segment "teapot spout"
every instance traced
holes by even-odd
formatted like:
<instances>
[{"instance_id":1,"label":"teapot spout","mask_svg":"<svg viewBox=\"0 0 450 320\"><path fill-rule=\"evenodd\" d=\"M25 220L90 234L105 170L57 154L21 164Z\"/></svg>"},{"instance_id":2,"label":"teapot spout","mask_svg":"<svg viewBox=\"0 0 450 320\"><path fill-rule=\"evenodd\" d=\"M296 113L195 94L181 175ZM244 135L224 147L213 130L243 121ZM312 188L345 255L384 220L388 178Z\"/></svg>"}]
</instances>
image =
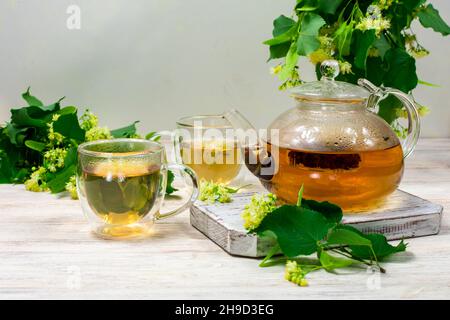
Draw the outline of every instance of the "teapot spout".
<instances>
[{"instance_id":1,"label":"teapot spout","mask_svg":"<svg viewBox=\"0 0 450 320\"><path fill-rule=\"evenodd\" d=\"M231 109L223 114L223 117L227 120L228 120L235 130L239 129L246 130L255 130L254 126L248 121L248 119L243 116L239 111L235 109Z\"/></svg>"},{"instance_id":2,"label":"teapot spout","mask_svg":"<svg viewBox=\"0 0 450 320\"><path fill-rule=\"evenodd\" d=\"M272 169L273 163L270 151L268 151L266 143L260 136L258 132L250 122L236 109L232 109L223 114L224 118L228 120L232 126L235 132L235 135L240 145L244 160L246 166L253 175L264 181L269 181L273 178L274 172Z\"/></svg>"}]
</instances>

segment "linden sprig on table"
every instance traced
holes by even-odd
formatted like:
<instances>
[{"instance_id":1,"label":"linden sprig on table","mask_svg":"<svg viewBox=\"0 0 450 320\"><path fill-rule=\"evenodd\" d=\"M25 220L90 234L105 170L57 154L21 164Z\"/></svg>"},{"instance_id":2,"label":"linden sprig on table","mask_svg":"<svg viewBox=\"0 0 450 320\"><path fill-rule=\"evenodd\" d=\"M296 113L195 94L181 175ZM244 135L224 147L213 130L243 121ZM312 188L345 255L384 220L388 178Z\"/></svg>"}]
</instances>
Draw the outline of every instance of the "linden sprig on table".
<instances>
[{"instance_id":1,"label":"linden sprig on table","mask_svg":"<svg viewBox=\"0 0 450 320\"><path fill-rule=\"evenodd\" d=\"M62 98L56 102L49 105L44 105L41 100L31 95L29 89L21 95L28 105L21 108L11 109L11 119L4 126L0 126L0 183L24 183L27 190L37 192L46 192L59 193L67 190L73 199L77 198L75 173L77 161L77 146L84 142L103 139L126 138L142 138L137 132L136 125L137 121L130 125L112 131L107 126L99 126L98 118L87 109L79 119L76 106L61 106ZM174 178L173 173L169 171L166 193L170 194L177 190L171 186ZM160 137L154 131L144 137L149 140L158 141Z\"/></svg>"},{"instance_id":2,"label":"linden sprig on table","mask_svg":"<svg viewBox=\"0 0 450 320\"><path fill-rule=\"evenodd\" d=\"M342 223L343 214L341 208L331 203L302 199L303 186L299 193L297 205L277 205L277 198L274 194L262 195L254 195L242 214L244 226L248 231L262 237L272 237L275 244L259 266L264 267L285 263L285 279L301 286L308 286L306 275L311 272L322 269L332 273L337 269L359 264L376 268L382 273L386 272L384 268L380 266L380 262L388 256L406 250L407 245L402 241L396 246L390 245L382 234L364 234L353 227ZM318 257L315 259L307 257L314 254ZM273 258L281 252L283 256Z\"/></svg>"}]
</instances>

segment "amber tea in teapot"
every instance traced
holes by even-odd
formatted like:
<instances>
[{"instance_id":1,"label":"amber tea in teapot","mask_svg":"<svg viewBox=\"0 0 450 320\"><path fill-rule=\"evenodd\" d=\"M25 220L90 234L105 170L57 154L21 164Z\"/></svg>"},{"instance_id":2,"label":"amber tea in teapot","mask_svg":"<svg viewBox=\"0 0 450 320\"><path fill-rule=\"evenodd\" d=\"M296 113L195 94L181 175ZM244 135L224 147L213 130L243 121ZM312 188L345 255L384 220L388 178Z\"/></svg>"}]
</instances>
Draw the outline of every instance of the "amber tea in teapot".
<instances>
[{"instance_id":1,"label":"amber tea in teapot","mask_svg":"<svg viewBox=\"0 0 450 320\"><path fill-rule=\"evenodd\" d=\"M260 176L261 181L266 188L286 202L293 203L297 202L298 191L303 183L305 187L303 196L308 199L314 199L318 201L328 201L346 208L352 207L353 211L374 205L386 196L395 191L399 184L403 173L403 152L401 147L399 143L395 146L379 150L355 152L348 151L338 152L317 152L279 147L278 172L270 176ZM251 171L255 170L255 166L248 166ZM267 150L271 151L271 145L267 144Z\"/></svg>"}]
</instances>

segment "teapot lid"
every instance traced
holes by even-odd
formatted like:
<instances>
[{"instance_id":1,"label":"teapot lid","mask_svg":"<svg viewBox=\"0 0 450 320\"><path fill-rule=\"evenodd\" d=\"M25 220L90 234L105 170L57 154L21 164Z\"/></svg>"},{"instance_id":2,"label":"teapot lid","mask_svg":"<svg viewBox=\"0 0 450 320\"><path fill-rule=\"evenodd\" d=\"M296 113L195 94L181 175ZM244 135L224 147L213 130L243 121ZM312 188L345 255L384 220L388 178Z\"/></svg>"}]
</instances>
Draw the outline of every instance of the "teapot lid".
<instances>
[{"instance_id":1,"label":"teapot lid","mask_svg":"<svg viewBox=\"0 0 450 320\"><path fill-rule=\"evenodd\" d=\"M337 104L341 103L352 104L357 104L364 103L370 95L368 91L361 87L350 83L334 80L340 73L339 64L336 60L326 60L321 63L320 70L322 76L320 81L309 82L301 85L293 89L291 92L295 99L301 101L305 101L313 103L328 104Z\"/></svg>"}]
</instances>

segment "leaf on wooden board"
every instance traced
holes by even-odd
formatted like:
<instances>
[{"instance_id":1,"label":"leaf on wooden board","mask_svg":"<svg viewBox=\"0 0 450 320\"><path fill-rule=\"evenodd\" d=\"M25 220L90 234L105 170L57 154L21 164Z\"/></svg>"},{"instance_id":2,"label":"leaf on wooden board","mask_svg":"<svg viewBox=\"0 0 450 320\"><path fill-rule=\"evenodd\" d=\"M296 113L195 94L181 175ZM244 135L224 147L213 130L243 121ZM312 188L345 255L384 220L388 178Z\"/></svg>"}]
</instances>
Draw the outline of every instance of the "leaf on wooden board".
<instances>
[{"instance_id":1,"label":"leaf on wooden board","mask_svg":"<svg viewBox=\"0 0 450 320\"><path fill-rule=\"evenodd\" d=\"M316 200L303 199L301 205L302 207L318 212L324 216L329 222L339 223L343 217L343 213L342 209L338 206L334 204L327 201L322 202L314 201Z\"/></svg>"},{"instance_id":2,"label":"leaf on wooden board","mask_svg":"<svg viewBox=\"0 0 450 320\"><path fill-rule=\"evenodd\" d=\"M294 257L300 255L308 255L317 251L317 242L323 239L327 234L330 224L322 215L308 209L296 206L284 205L274 210L271 214L267 215L255 231L260 235L269 230L273 232L276 236L281 249L284 254L289 257Z\"/></svg>"},{"instance_id":3,"label":"leaf on wooden board","mask_svg":"<svg viewBox=\"0 0 450 320\"><path fill-rule=\"evenodd\" d=\"M354 262L353 260L345 258L336 257L330 254L323 250L322 250L319 255L319 260L322 266L323 267L328 271L332 271L339 268L344 268L349 266L353 264Z\"/></svg>"}]
</instances>

